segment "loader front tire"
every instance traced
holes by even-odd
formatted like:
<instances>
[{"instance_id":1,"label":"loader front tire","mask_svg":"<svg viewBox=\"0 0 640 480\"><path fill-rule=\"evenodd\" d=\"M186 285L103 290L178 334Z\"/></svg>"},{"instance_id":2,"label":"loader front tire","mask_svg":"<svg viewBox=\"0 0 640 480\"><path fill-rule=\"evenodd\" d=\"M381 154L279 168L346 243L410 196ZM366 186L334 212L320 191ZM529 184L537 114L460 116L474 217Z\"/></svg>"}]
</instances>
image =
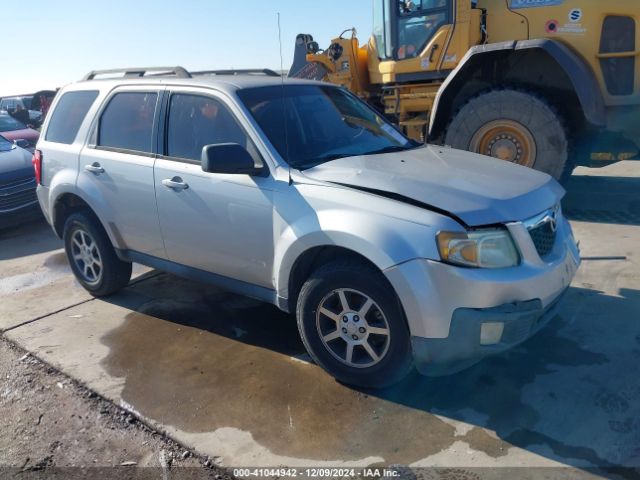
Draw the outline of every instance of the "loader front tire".
<instances>
[{"instance_id":1,"label":"loader front tire","mask_svg":"<svg viewBox=\"0 0 640 480\"><path fill-rule=\"evenodd\" d=\"M469 100L459 109L448 127L445 137L445 145L499 158L547 173L557 180L564 180L570 175L573 168L569 150L569 136L562 118L554 108L544 99L532 93L509 89L487 91Z\"/></svg>"}]
</instances>

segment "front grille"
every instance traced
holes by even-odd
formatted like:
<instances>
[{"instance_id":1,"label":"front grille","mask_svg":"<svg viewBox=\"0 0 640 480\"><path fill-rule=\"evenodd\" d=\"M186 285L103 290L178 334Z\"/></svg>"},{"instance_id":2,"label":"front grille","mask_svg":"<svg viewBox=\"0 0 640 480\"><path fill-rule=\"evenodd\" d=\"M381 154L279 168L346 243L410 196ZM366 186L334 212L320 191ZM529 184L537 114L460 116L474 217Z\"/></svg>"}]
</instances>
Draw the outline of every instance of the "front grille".
<instances>
[{"instance_id":1,"label":"front grille","mask_svg":"<svg viewBox=\"0 0 640 480\"><path fill-rule=\"evenodd\" d=\"M557 233L555 227L554 229L551 222L547 222L543 224L529 229L530 234L536 249L541 258L545 258L550 254L554 247Z\"/></svg>"},{"instance_id":2,"label":"front grille","mask_svg":"<svg viewBox=\"0 0 640 480\"><path fill-rule=\"evenodd\" d=\"M2 190L11 188L19 186L23 184L27 184L33 181L34 181L34 177L35 176L32 175L28 176L17 179L7 182L0 182L0 193L2 193Z\"/></svg>"},{"instance_id":3,"label":"front grille","mask_svg":"<svg viewBox=\"0 0 640 480\"><path fill-rule=\"evenodd\" d=\"M8 187L4 186L0 188L0 211L10 211L33 203L37 201L36 188L35 180L31 179L27 182L22 181L22 185L19 184Z\"/></svg>"}]
</instances>

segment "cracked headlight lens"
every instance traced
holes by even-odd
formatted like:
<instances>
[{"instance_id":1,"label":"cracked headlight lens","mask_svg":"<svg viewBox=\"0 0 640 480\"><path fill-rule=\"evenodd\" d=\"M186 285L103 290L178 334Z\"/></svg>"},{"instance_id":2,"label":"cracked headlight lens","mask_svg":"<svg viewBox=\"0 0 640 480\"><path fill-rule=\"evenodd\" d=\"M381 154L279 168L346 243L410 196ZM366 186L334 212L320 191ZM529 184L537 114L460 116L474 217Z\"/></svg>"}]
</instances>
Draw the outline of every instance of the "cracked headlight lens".
<instances>
[{"instance_id":1,"label":"cracked headlight lens","mask_svg":"<svg viewBox=\"0 0 640 480\"><path fill-rule=\"evenodd\" d=\"M510 234L507 229L484 229L465 232L440 232L437 236L438 249L442 260L448 263L467 267L484 268L504 268L516 266L520 263L520 257Z\"/></svg>"}]
</instances>

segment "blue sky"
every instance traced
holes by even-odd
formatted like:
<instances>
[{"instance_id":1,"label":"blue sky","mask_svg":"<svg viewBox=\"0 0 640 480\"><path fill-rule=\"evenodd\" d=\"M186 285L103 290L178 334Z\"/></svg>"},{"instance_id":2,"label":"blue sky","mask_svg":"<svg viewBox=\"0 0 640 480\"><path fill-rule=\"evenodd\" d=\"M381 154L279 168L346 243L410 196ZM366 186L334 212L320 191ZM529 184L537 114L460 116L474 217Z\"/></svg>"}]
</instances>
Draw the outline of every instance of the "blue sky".
<instances>
[{"instance_id":1,"label":"blue sky","mask_svg":"<svg viewBox=\"0 0 640 480\"><path fill-rule=\"evenodd\" d=\"M278 42L277 13L281 13L284 68L290 67L296 33L311 33L323 48L344 29L355 27L362 43L370 37L372 19L371 0L329 0L298 2L291 0L253 0L233 1L211 0L118 0L102 1L80 0L31 0L27 1L3 0L2 49L0 53L0 96L32 92L40 89L55 88L77 80L90 70L119 67L155 65L181 65L189 69L237 68L264 67L279 69L280 61Z\"/></svg>"}]
</instances>

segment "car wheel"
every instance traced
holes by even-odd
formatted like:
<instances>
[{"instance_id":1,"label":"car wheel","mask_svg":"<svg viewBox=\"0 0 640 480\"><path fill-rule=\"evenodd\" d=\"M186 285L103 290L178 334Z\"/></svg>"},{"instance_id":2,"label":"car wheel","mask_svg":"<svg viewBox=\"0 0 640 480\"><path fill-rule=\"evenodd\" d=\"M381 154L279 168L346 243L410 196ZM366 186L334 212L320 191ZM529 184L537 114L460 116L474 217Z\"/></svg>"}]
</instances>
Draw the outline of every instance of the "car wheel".
<instances>
[{"instance_id":1,"label":"car wheel","mask_svg":"<svg viewBox=\"0 0 640 480\"><path fill-rule=\"evenodd\" d=\"M412 355L409 330L397 297L383 275L369 266L354 262L336 262L321 267L304 283L299 296L297 306L297 321L302 340L309 353L316 362L338 380L344 383L369 388L383 388L398 382L408 374L412 365Z\"/></svg>"},{"instance_id":2,"label":"car wheel","mask_svg":"<svg viewBox=\"0 0 640 480\"><path fill-rule=\"evenodd\" d=\"M132 270L132 264L119 259L106 233L95 217L84 212L80 212L71 215L66 221L63 235L66 253L74 275L84 288L97 297L109 295L118 291L127 285L130 279Z\"/></svg>"},{"instance_id":3,"label":"car wheel","mask_svg":"<svg viewBox=\"0 0 640 480\"><path fill-rule=\"evenodd\" d=\"M506 89L486 92L470 100L460 108L448 127L445 138L445 144L457 148L494 157L547 173L557 180L566 180L571 173L574 166L570 158L570 147L569 136L563 120L556 110L542 98L532 93Z\"/></svg>"}]
</instances>

